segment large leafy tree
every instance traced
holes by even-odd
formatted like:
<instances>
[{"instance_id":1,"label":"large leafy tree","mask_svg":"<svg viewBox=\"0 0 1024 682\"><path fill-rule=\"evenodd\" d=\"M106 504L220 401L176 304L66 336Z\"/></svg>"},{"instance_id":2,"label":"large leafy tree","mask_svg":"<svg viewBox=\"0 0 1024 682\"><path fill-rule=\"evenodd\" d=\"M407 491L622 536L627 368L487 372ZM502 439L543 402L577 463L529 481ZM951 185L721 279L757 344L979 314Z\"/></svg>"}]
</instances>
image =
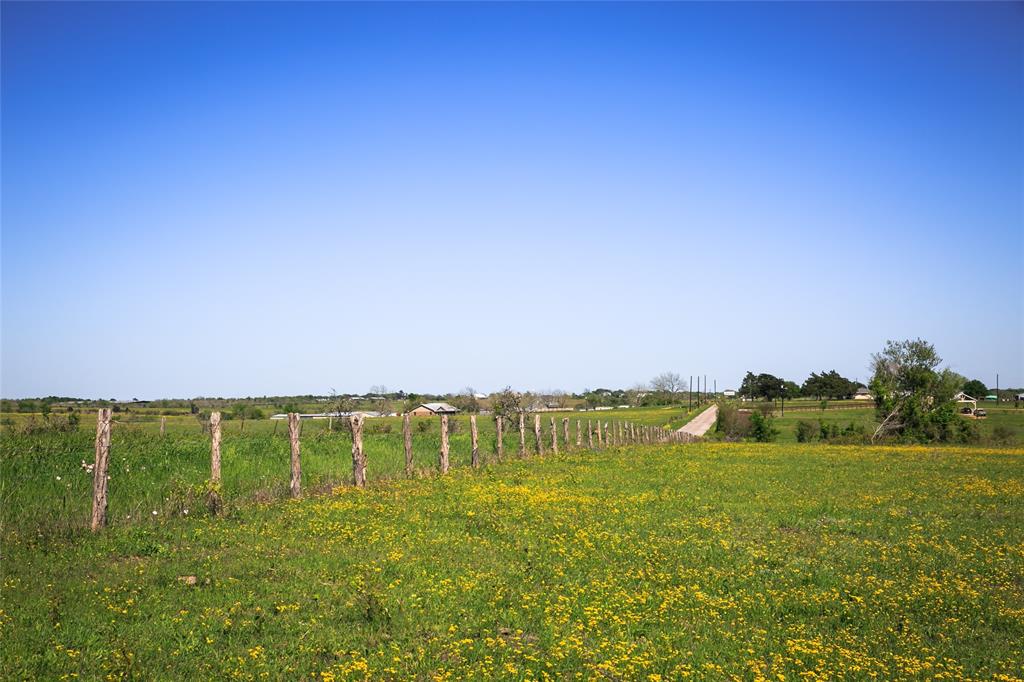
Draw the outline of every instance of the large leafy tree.
<instances>
[{"instance_id":1,"label":"large leafy tree","mask_svg":"<svg viewBox=\"0 0 1024 682\"><path fill-rule=\"evenodd\" d=\"M812 373L804 383L802 389L803 395L824 398L838 399L850 397L858 388L859 384L843 377L834 369L820 374Z\"/></svg>"},{"instance_id":2,"label":"large leafy tree","mask_svg":"<svg viewBox=\"0 0 1024 682\"><path fill-rule=\"evenodd\" d=\"M970 396L976 398L984 398L988 393L988 388L982 381L975 379L966 382L963 387L962 390Z\"/></svg>"},{"instance_id":3,"label":"large leafy tree","mask_svg":"<svg viewBox=\"0 0 1024 682\"><path fill-rule=\"evenodd\" d=\"M964 381L962 377L948 369L939 369L942 360L932 344L920 339L899 341L888 341L884 349L872 356L873 375L870 386L875 397L877 417L880 423L871 439L894 435L913 440L960 440L969 435L966 421L957 417L953 397Z\"/></svg>"},{"instance_id":4,"label":"large leafy tree","mask_svg":"<svg viewBox=\"0 0 1024 682\"><path fill-rule=\"evenodd\" d=\"M791 397L796 396L798 387L791 382L787 382L780 378L770 374L764 373L756 375L748 371L740 387L740 394L751 398L762 397L768 400L773 400L782 396Z\"/></svg>"}]
</instances>

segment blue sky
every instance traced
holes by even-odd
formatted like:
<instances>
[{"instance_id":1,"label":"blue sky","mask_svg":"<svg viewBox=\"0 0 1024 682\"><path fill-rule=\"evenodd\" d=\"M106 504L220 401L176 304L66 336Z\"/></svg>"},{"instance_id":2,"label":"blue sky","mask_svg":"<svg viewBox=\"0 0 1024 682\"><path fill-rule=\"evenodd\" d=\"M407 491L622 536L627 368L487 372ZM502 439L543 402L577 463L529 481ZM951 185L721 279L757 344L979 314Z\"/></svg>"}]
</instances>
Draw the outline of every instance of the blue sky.
<instances>
[{"instance_id":1,"label":"blue sky","mask_svg":"<svg viewBox=\"0 0 1024 682\"><path fill-rule=\"evenodd\" d=\"M375 384L415 391L626 387L668 369L735 387L746 370L771 372L796 381L826 368L866 381L869 356L891 338L924 337L963 375L1024 386L1024 6L1009 4L382 4L4 3L2 7L2 392L5 397L53 394L119 398L364 391Z\"/></svg>"}]
</instances>

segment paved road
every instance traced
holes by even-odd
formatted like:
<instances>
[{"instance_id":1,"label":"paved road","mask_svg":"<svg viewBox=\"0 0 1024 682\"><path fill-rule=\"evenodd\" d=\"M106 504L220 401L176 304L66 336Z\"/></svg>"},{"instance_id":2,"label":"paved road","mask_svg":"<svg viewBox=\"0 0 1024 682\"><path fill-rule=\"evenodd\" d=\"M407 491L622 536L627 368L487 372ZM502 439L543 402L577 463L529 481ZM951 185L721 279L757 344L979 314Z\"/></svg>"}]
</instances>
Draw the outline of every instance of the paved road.
<instances>
[{"instance_id":1,"label":"paved road","mask_svg":"<svg viewBox=\"0 0 1024 682\"><path fill-rule=\"evenodd\" d=\"M688 423L677 431L697 437L703 436L715 423L718 409L717 405L712 405L698 415Z\"/></svg>"}]
</instances>

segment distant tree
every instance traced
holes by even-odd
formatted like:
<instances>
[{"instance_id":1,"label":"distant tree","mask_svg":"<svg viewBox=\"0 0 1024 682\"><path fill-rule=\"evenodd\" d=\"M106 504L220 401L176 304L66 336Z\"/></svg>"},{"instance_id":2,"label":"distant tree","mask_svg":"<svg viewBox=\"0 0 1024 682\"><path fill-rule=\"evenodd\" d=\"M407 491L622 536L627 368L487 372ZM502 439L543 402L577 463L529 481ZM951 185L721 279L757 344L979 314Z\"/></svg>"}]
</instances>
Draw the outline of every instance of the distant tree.
<instances>
[{"instance_id":1,"label":"distant tree","mask_svg":"<svg viewBox=\"0 0 1024 682\"><path fill-rule=\"evenodd\" d=\"M810 397L837 399L850 398L856 391L860 384L843 377L834 370L819 374L813 372L801 388L802 395Z\"/></svg>"},{"instance_id":2,"label":"distant tree","mask_svg":"<svg viewBox=\"0 0 1024 682\"><path fill-rule=\"evenodd\" d=\"M641 405L643 399L648 392L648 385L641 383L637 383L631 388L625 391L624 394L627 404L635 407Z\"/></svg>"},{"instance_id":3,"label":"distant tree","mask_svg":"<svg viewBox=\"0 0 1024 682\"><path fill-rule=\"evenodd\" d=\"M558 389L551 391L545 396L545 400L548 405L562 409L566 408L568 404L568 394L564 391Z\"/></svg>"},{"instance_id":4,"label":"distant tree","mask_svg":"<svg viewBox=\"0 0 1024 682\"><path fill-rule=\"evenodd\" d=\"M349 395L338 395L335 390L331 389L330 395L328 399L329 411L340 413L350 413L356 408L355 400ZM283 409L287 412L296 410ZM293 406L290 404L285 407Z\"/></svg>"},{"instance_id":5,"label":"distant tree","mask_svg":"<svg viewBox=\"0 0 1024 682\"><path fill-rule=\"evenodd\" d=\"M492 412L495 417L501 416L507 422L514 418L518 418L518 414L524 410L522 400L522 396L518 393L512 390L510 386L506 386L502 391L491 395Z\"/></svg>"},{"instance_id":6,"label":"distant tree","mask_svg":"<svg viewBox=\"0 0 1024 682\"><path fill-rule=\"evenodd\" d=\"M782 393L786 399L790 399L795 398L800 396L801 392L800 386L794 382L787 380L783 382L783 389Z\"/></svg>"},{"instance_id":7,"label":"distant tree","mask_svg":"<svg viewBox=\"0 0 1024 682\"><path fill-rule=\"evenodd\" d=\"M740 389L740 394L749 398L753 399L757 397L762 397L768 400L775 400L785 393L789 398L790 395L785 387L786 382L778 377L773 375L764 373L755 375L748 371L742 382ZM796 385L789 382L792 386Z\"/></svg>"},{"instance_id":8,"label":"distant tree","mask_svg":"<svg viewBox=\"0 0 1024 682\"><path fill-rule=\"evenodd\" d=\"M665 372L655 377L651 380L651 386L654 391L665 393L671 395L684 390L686 385L678 373L671 372Z\"/></svg>"},{"instance_id":9,"label":"distant tree","mask_svg":"<svg viewBox=\"0 0 1024 682\"><path fill-rule=\"evenodd\" d=\"M480 406L478 401L475 396L475 390L471 387L467 387L459 394L452 397L451 402L453 406L466 413L474 414L480 412Z\"/></svg>"},{"instance_id":10,"label":"distant tree","mask_svg":"<svg viewBox=\"0 0 1024 682\"><path fill-rule=\"evenodd\" d=\"M870 387L875 397L877 417L880 423L872 436L871 441L889 435L895 435L903 438L922 441L937 440L958 440L967 432L966 421L958 418L952 398L957 390L965 383L962 377L948 369L938 369L942 361L933 345L921 339L898 341L888 341L884 349L871 357L873 374Z\"/></svg>"},{"instance_id":11,"label":"distant tree","mask_svg":"<svg viewBox=\"0 0 1024 682\"><path fill-rule=\"evenodd\" d=\"M988 389L984 383L979 380L975 379L966 382L961 389L970 396L976 398L984 398L988 393Z\"/></svg>"}]
</instances>

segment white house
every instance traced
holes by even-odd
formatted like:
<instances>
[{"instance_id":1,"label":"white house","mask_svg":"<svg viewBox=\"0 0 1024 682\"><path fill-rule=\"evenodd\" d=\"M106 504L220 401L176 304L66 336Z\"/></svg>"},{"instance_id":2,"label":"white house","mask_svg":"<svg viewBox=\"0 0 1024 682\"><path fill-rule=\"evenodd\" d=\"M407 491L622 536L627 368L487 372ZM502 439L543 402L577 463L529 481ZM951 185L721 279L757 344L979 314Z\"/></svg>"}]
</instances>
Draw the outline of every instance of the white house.
<instances>
[{"instance_id":1,"label":"white house","mask_svg":"<svg viewBox=\"0 0 1024 682\"><path fill-rule=\"evenodd\" d=\"M853 399L858 400L873 400L873 397L868 388L863 387L859 387L853 396Z\"/></svg>"},{"instance_id":2,"label":"white house","mask_svg":"<svg viewBox=\"0 0 1024 682\"><path fill-rule=\"evenodd\" d=\"M734 398L737 394L735 390L731 389L727 389L722 392L723 396L727 398Z\"/></svg>"}]
</instances>

